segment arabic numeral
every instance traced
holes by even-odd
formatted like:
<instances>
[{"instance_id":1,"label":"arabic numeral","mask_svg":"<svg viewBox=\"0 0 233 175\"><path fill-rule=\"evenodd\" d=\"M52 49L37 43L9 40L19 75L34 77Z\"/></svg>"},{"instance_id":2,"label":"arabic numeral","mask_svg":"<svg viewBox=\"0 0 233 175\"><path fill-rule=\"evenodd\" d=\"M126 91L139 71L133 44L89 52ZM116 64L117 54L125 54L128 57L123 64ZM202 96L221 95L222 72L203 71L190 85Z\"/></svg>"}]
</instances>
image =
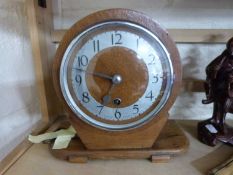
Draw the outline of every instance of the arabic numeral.
<instances>
[{"instance_id":1,"label":"arabic numeral","mask_svg":"<svg viewBox=\"0 0 233 175\"><path fill-rule=\"evenodd\" d=\"M120 120L121 116L120 110L119 112L118 109L114 112L116 113L114 114L116 119L119 120Z\"/></svg>"},{"instance_id":2,"label":"arabic numeral","mask_svg":"<svg viewBox=\"0 0 233 175\"><path fill-rule=\"evenodd\" d=\"M78 85L80 86L82 82L82 77L80 75L76 75L75 78L76 83L80 84Z\"/></svg>"},{"instance_id":3,"label":"arabic numeral","mask_svg":"<svg viewBox=\"0 0 233 175\"><path fill-rule=\"evenodd\" d=\"M118 45L122 44L122 35L119 33L114 33L116 34L111 34L111 37L112 45Z\"/></svg>"},{"instance_id":4,"label":"arabic numeral","mask_svg":"<svg viewBox=\"0 0 233 175\"><path fill-rule=\"evenodd\" d=\"M83 55L82 56L78 56L78 65L79 67L83 66L87 66L88 65L88 61L89 61L87 56Z\"/></svg>"},{"instance_id":5,"label":"arabic numeral","mask_svg":"<svg viewBox=\"0 0 233 175\"><path fill-rule=\"evenodd\" d=\"M152 101L154 97L152 91L152 90L144 97L150 99Z\"/></svg>"},{"instance_id":6,"label":"arabic numeral","mask_svg":"<svg viewBox=\"0 0 233 175\"><path fill-rule=\"evenodd\" d=\"M139 39L141 38L137 38L136 43L137 51L139 47Z\"/></svg>"},{"instance_id":7,"label":"arabic numeral","mask_svg":"<svg viewBox=\"0 0 233 175\"><path fill-rule=\"evenodd\" d=\"M139 112L139 106L137 105L133 105L133 110L135 111L134 114L138 114Z\"/></svg>"},{"instance_id":8,"label":"arabic numeral","mask_svg":"<svg viewBox=\"0 0 233 175\"><path fill-rule=\"evenodd\" d=\"M99 113L97 114L101 114L102 111L104 107L105 106L101 105L96 107L99 108Z\"/></svg>"},{"instance_id":9,"label":"arabic numeral","mask_svg":"<svg viewBox=\"0 0 233 175\"><path fill-rule=\"evenodd\" d=\"M156 58L154 54L149 54L149 56L148 56L151 61L147 64L149 65L153 65L157 62L155 62L155 58Z\"/></svg>"},{"instance_id":10,"label":"arabic numeral","mask_svg":"<svg viewBox=\"0 0 233 175\"><path fill-rule=\"evenodd\" d=\"M157 83L159 79L158 74L157 74L153 76L153 79L152 83Z\"/></svg>"},{"instance_id":11,"label":"arabic numeral","mask_svg":"<svg viewBox=\"0 0 233 175\"><path fill-rule=\"evenodd\" d=\"M90 100L88 92L83 92L82 96L82 100L84 103L88 103Z\"/></svg>"},{"instance_id":12,"label":"arabic numeral","mask_svg":"<svg viewBox=\"0 0 233 175\"><path fill-rule=\"evenodd\" d=\"M99 40L93 40L93 48L94 52L99 52L100 50L100 44Z\"/></svg>"}]
</instances>

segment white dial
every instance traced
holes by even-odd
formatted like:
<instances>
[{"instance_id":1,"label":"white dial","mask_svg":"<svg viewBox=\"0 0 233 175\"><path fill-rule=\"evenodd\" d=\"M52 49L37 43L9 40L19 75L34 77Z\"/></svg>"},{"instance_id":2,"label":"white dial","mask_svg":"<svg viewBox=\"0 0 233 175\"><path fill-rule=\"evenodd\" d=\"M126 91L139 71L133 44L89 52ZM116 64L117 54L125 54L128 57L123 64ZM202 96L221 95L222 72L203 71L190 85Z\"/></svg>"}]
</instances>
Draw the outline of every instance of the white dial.
<instances>
[{"instance_id":1,"label":"white dial","mask_svg":"<svg viewBox=\"0 0 233 175\"><path fill-rule=\"evenodd\" d=\"M120 21L102 23L88 29L76 37L70 44L63 57L60 73L60 81L64 97L71 108L80 118L97 127L108 129L119 130L126 129L138 126L144 123L155 116L163 106L170 94L173 78L173 72L168 52L158 38L151 33L146 29L138 25ZM133 80L142 76L141 82L136 82ZM124 91L128 91L132 94L125 94Z\"/></svg>"},{"instance_id":2,"label":"white dial","mask_svg":"<svg viewBox=\"0 0 233 175\"><path fill-rule=\"evenodd\" d=\"M87 41L77 53L73 65L72 70L72 74L71 78L73 83L73 87L76 95L81 104L92 113L97 116L108 120L125 120L133 118L145 112L156 100L159 95L161 90L164 73L163 74L162 64L159 58L159 54L146 40L135 34L125 31L110 31L103 33L99 34ZM101 52L102 50L119 46L124 47L137 54L137 59L141 59L145 64L147 68L149 79L146 90L142 96L134 103L126 107L121 108L116 105L115 108L111 107L105 106L94 99L88 89L86 81L86 74L93 74L96 72L87 72L88 63L91 62L97 52ZM117 42L113 42L113 36L115 36ZM99 45L94 46L96 42ZM95 47L98 48L98 51L95 50ZM124 82L124 77L122 77L122 78Z\"/></svg>"}]
</instances>

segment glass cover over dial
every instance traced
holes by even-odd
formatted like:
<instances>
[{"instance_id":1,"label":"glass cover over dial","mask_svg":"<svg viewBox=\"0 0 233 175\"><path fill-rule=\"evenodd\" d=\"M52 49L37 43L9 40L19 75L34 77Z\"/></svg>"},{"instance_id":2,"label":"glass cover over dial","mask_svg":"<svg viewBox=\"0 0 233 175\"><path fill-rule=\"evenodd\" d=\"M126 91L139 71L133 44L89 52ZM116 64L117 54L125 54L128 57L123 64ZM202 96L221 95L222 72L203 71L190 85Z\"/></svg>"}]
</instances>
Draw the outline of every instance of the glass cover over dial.
<instances>
[{"instance_id":1,"label":"glass cover over dial","mask_svg":"<svg viewBox=\"0 0 233 175\"><path fill-rule=\"evenodd\" d=\"M140 25L124 21L112 21L97 24L89 28L78 35L74 38L65 51L60 68L60 82L62 93L67 103L77 117L96 127L109 130L122 130L134 128L146 123L155 116L163 107L169 98L173 82L173 70L169 53L161 41L151 32Z\"/></svg>"}]
</instances>

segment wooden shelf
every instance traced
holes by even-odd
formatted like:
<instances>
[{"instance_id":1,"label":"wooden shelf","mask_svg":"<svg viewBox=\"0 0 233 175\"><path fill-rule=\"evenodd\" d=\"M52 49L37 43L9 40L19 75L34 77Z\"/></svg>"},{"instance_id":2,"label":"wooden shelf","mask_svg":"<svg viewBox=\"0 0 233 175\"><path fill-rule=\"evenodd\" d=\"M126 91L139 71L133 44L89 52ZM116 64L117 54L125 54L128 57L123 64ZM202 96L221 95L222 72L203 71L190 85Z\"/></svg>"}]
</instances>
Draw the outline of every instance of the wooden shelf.
<instances>
[{"instance_id":1,"label":"wooden shelf","mask_svg":"<svg viewBox=\"0 0 233 175\"><path fill-rule=\"evenodd\" d=\"M197 121L177 121L182 128L189 139L190 143L190 147L187 153L179 156L175 157L167 163L154 164L147 160L139 159L141 160L91 160L86 164L78 164L68 163L55 158L50 154L48 149L48 145L40 144L36 144L29 148L25 154L10 168L8 170L4 175L16 175L20 174L35 175L47 175L55 174L60 175L67 174L71 175L80 174L78 175L87 174L99 174L103 175L128 174L132 174L136 175L141 174L145 175L154 174L159 175L190 174L195 175L206 174L207 171L213 168L228 158L233 154L233 148L228 146L220 144L215 147L209 147L199 142L196 138L196 129Z\"/></svg>"},{"instance_id":2,"label":"wooden shelf","mask_svg":"<svg viewBox=\"0 0 233 175\"><path fill-rule=\"evenodd\" d=\"M220 43L226 43L228 39L232 37L233 35L233 29L167 29L168 32L176 43L209 43L213 44ZM54 30L51 34L51 39L53 43L59 43L64 35L66 31L67 30Z\"/></svg>"}]
</instances>

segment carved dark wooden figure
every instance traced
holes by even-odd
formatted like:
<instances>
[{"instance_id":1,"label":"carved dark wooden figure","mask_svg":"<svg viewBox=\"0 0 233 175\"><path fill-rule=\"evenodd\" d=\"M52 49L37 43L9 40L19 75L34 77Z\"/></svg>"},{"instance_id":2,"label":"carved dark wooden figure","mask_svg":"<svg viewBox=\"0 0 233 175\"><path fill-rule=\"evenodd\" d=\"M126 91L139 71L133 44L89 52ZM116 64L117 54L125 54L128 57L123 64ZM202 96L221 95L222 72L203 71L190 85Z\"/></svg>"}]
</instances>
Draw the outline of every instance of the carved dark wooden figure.
<instances>
[{"instance_id":1,"label":"carved dark wooden figure","mask_svg":"<svg viewBox=\"0 0 233 175\"><path fill-rule=\"evenodd\" d=\"M205 88L207 99L202 101L203 104L213 103L214 107L212 117L210 119L203 121L198 124L198 136L201 141L208 145L213 146L217 145L217 140L228 144L233 145L233 128L229 126L225 123L226 113L233 113L233 37L227 43L226 48L221 55L214 59L206 68L206 72L207 76L205 84Z\"/></svg>"}]
</instances>

